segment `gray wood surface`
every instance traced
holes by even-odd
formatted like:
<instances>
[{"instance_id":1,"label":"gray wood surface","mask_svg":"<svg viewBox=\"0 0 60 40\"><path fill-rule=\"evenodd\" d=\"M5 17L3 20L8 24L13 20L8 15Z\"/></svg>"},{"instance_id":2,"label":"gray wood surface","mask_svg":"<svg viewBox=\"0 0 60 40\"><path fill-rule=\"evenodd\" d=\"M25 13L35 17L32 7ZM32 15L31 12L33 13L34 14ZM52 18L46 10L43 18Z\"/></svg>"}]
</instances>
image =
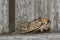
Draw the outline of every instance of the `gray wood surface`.
<instances>
[{"instance_id":1,"label":"gray wood surface","mask_svg":"<svg viewBox=\"0 0 60 40\"><path fill-rule=\"evenodd\" d=\"M9 30L8 26L9 22L8 19L9 21L8 16L9 18L8 11L8 0L0 0L0 33L5 32L3 33L8 33L9 32L8 28Z\"/></svg>"},{"instance_id":2,"label":"gray wood surface","mask_svg":"<svg viewBox=\"0 0 60 40\"><path fill-rule=\"evenodd\" d=\"M60 40L60 34L58 33L49 33L51 34L46 33L48 34L34 34L26 35L28 34L21 35L23 34L19 35L9 35L5 36L7 35L3 36L0 36L0 40Z\"/></svg>"}]
</instances>

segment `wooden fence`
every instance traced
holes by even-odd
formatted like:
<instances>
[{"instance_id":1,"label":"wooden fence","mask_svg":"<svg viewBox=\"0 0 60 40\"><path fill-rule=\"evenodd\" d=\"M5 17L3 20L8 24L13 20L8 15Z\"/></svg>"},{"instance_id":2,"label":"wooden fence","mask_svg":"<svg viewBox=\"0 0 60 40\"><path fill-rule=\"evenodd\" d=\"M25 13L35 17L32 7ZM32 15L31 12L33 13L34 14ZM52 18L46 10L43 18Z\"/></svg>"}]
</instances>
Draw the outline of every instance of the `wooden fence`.
<instances>
[{"instance_id":1,"label":"wooden fence","mask_svg":"<svg viewBox=\"0 0 60 40\"><path fill-rule=\"evenodd\" d=\"M52 27L53 31L60 31L60 0L15 0L15 11L14 10L12 10L12 8L14 9L14 7L12 5L13 2L11 4L11 7L9 7L10 4L8 3L11 2L9 0L0 0L0 33L5 32L6 33L9 32L9 28L10 30L16 27L19 27L20 23L24 21L30 21L32 20L39 17L47 17L48 19L51 20L51 27ZM12 22L12 24L10 22L9 20L10 20L9 18L11 17L12 19L11 20L15 20L15 22L11 21ZM9 14L14 14L15 16L12 15L9 16ZM11 27L9 27L10 24L12 25ZM15 23L15 26L13 26L13 24ZM12 10L12 11L9 11L9 10ZM14 17L16 18L14 19ZM11 9L8 8L11 8ZM13 5L14 5L14 4ZM11 7L12 7L12 8ZM14 12L13 11L14 11ZM10 24L9 23L10 23Z\"/></svg>"}]
</instances>

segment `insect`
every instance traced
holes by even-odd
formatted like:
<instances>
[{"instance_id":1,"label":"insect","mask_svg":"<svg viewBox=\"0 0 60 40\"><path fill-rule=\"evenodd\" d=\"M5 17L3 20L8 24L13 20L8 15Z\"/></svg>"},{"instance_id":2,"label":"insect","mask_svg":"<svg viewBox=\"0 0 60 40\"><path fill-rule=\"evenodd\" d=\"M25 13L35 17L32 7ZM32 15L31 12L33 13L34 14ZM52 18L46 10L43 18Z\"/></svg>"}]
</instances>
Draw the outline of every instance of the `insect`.
<instances>
[{"instance_id":1,"label":"insect","mask_svg":"<svg viewBox=\"0 0 60 40\"><path fill-rule=\"evenodd\" d=\"M49 29L49 32L51 28L50 25L51 24L50 20L49 20L46 18L39 18L35 19L31 21L26 24L25 23L22 27L21 26L19 30L21 34L22 33L29 33L27 32L31 33L34 33L38 31L45 32L43 31L48 31Z\"/></svg>"}]
</instances>

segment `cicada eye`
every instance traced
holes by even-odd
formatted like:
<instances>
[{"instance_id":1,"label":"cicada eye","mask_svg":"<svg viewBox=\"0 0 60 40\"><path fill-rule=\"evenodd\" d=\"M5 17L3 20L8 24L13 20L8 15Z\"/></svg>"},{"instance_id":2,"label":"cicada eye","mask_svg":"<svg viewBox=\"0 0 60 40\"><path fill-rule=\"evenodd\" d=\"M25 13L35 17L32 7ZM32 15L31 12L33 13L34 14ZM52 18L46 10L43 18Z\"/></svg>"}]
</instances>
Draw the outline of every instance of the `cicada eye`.
<instances>
[{"instance_id":1,"label":"cicada eye","mask_svg":"<svg viewBox=\"0 0 60 40\"><path fill-rule=\"evenodd\" d=\"M47 23L51 23L51 21L49 19Z\"/></svg>"}]
</instances>

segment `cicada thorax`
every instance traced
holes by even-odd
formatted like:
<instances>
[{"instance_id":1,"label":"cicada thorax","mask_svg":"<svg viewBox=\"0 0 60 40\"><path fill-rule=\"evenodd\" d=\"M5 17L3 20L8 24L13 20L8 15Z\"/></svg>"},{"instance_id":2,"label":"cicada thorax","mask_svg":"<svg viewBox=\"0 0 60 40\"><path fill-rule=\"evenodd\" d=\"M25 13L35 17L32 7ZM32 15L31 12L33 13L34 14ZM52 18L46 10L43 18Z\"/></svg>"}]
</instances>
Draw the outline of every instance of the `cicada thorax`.
<instances>
[{"instance_id":1,"label":"cicada thorax","mask_svg":"<svg viewBox=\"0 0 60 40\"><path fill-rule=\"evenodd\" d=\"M49 18L39 18L41 22L40 31L42 32L46 31L50 31L51 27L50 28L51 21L47 19Z\"/></svg>"}]
</instances>

